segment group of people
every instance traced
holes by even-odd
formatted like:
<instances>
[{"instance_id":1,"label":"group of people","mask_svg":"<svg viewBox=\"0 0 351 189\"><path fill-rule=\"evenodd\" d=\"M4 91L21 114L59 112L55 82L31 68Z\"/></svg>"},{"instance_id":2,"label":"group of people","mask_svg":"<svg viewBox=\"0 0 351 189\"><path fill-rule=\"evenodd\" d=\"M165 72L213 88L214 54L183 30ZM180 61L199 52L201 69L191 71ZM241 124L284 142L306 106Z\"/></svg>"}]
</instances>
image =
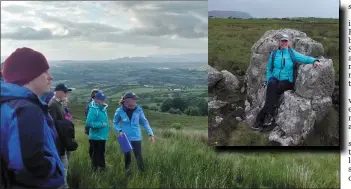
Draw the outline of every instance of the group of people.
<instances>
[{"instance_id":1,"label":"group of people","mask_svg":"<svg viewBox=\"0 0 351 189\"><path fill-rule=\"evenodd\" d=\"M1 146L1 185L6 188L68 188L67 177L70 153L78 149L78 143L75 139L75 129L72 115L67 107L69 91L73 91L64 84L58 84L52 93L51 88L53 77L49 71L50 67L44 55L32 49L24 47L16 49L3 63L1 73ZM109 122L107 110L106 97L102 90L94 89L91 93L91 98L85 111L86 117L85 133L89 136L89 156L91 160L92 170L97 171L105 170L105 150L111 126ZM139 124L143 125L147 132L150 140L154 142L154 134L141 107L136 103L139 98L134 92L126 92L122 98L113 118L113 128L119 136L126 135L132 146L139 170L145 171L141 150L141 142L142 138ZM124 153L125 161L125 169L129 172L131 161L131 152Z\"/></svg>"},{"instance_id":2,"label":"group of people","mask_svg":"<svg viewBox=\"0 0 351 189\"><path fill-rule=\"evenodd\" d=\"M93 89L91 93L91 100L89 101L85 111L86 119L85 133L89 136L89 155L91 159L91 163L94 170L105 170L105 146L108 139L110 125L109 122L107 110L108 105L105 103L106 97L100 89ZM141 142L142 138L139 124L142 124L146 130L149 136L151 143L155 141L153 132L147 119L146 118L144 113L140 106L136 103L139 98L135 93L131 92L125 93L120 102L120 106L116 110L113 121L114 130L121 136L125 134L130 142L137 160L137 164L140 171L144 172L144 167L141 149ZM129 152L124 153L125 159L125 168L128 172L131 162L131 153Z\"/></svg>"}]
</instances>

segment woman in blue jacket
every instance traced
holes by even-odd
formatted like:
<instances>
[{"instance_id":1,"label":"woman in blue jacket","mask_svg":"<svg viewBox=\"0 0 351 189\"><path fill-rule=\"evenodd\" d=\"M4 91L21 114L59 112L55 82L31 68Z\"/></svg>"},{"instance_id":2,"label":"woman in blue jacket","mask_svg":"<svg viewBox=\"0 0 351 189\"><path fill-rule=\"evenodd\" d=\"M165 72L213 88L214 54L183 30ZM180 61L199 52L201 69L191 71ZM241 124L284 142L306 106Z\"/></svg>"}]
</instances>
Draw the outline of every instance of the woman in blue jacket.
<instances>
[{"instance_id":1,"label":"woman in blue jacket","mask_svg":"<svg viewBox=\"0 0 351 189\"><path fill-rule=\"evenodd\" d=\"M136 102L139 98L137 95L132 92L127 92L123 97L120 103L121 105L116 111L114 117L113 123L116 131L121 136L125 134L130 142L133 148L134 154L137 160L137 164L140 171L144 171L144 167L142 155L141 151L141 143L142 137L140 128L139 124L143 125L149 135L149 140L154 143L154 137L153 132L145 115L142 109ZM129 170L130 165L131 161L131 153L127 152L125 155L125 170Z\"/></svg>"},{"instance_id":2,"label":"woman in blue jacket","mask_svg":"<svg viewBox=\"0 0 351 189\"><path fill-rule=\"evenodd\" d=\"M106 110L109 105L105 104L106 97L101 91L96 93L94 102L92 100L91 106L88 111L86 122L86 127L90 128L89 135L89 140L91 140L92 152L92 156L91 158L93 170L97 170L98 168L102 171L105 167L105 153L106 141L108 140L109 130L109 124L107 110Z\"/></svg>"},{"instance_id":3,"label":"woman in blue jacket","mask_svg":"<svg viewBox=\"0 0 351 189\"><path fill-rule=\"evenodd\" d=\"M265 104L257 116L255 123L251 129L258 130L263 130L271 129L274 127L266 127L268 126L272 126L274 121L273 115L274 107L277 103L281 94L288 90L292 90L293 88L294 72L293 74L294 69L293 58L298 62L306 64L313 64L315 68L320 65L319 60L312 57L306 56L294 50L289 47L289 37L287 34L283 34L280 40L279 48L276 50L274 58L272 57L274 53L272 52L268 61L266 72L266 79L265 83L267 86ZM291 53L293 57L289 54Z\"/></svg>"}]
</instances>

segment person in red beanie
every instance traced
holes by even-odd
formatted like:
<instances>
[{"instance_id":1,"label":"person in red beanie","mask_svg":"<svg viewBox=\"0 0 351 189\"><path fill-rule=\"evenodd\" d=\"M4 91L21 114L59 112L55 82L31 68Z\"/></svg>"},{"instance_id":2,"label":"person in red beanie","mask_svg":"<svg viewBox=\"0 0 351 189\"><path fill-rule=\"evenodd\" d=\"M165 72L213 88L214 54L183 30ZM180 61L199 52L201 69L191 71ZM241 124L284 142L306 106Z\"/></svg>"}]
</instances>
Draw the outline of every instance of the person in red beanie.
<instances>
[{"instance_id":1,"label":"person in red beanie","mask_svg":"<svg viewBox=\"0 0 351 189\"><path fill-rule=\"evenodd\" d=\"M6 188L16 187L19 188L60 188L64 183L64 167L61 161L56 147L57 133L51 117L48 111L48 106L38 98L50 90L51 86L51 82L53 78L49 71L49 65L44 55L32 49L24 47L16 49L5 61L3 65L2 75L5 81L1 81L1 126L1 144L1 169L2 177L1 184Z\"/></svg>"}]
</instances>

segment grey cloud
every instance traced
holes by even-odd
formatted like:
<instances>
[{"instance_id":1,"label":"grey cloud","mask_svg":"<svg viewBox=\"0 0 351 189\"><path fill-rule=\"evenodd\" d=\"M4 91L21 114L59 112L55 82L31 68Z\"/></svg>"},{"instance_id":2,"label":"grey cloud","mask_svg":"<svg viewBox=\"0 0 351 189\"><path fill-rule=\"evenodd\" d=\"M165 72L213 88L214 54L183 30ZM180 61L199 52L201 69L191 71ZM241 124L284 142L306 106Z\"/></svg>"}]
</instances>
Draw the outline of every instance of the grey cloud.
<instances>
[{"instance_id":1,"label":"grey cloud","mask_svg":"<svg viewBox=\"0 0 351 189\"><path fill-rule=\"evenodd\" d=\"M125 8L133 11L137 18L146 27L142 28L137 28L132 30L131 34L139 35L152 36L165 36L176 35L180 37L189 38L202 38L208 36L208 25L207 16L208 14L207 1L197 1L185 2L187 1L175 2L170 1L164 2L160 2L156 1L150 2L143 2L143 3L134 1L128 2L112 2L113 6L109 6L110 11L114 11L116 6ZM153 9L149 9L147 5L153 7Z\"/></svg>"},{"instance_id":2,"label":"grey cloud","mask_svg":"<svg viewBox=\"0 0 351 189\"><path fill-rule=\"evenodd\" d=\"M207 37L207 24L200 21L197 18L184 15L174 15L156 14L159 16L155 17L153 13L144 13L139 18L142 23L147 25L145 28L139 28L131 30L131 34L138 35L162 36L173 35L178 35L179 37L190 38L198 38Z\"/></svg>"},{"instance_id":3,"label":"grey cloud","mask_svg":"<svg viewBox=\"0 0 351 189\"><path fill-rule=\"evenodd\" d=\"M18 40L25 39L37 40L52 39L58 39L78 37L90 41L104 41L112 43L126 43L142 45L156 44L153 46L174 47L178 44L180 48L184 47L184 42L188 39L208 38L207 10L207 1L188 2L184 1L180 2L159 2L155 1L149 2L141 1L133 2L125 1L123 2L94 2L94 4L100 3L107 11L106 13L115 11L122 7L133 11L136 17L146 28L136 28L126 31L120 29L109 25L98 23L78 23L70 18L62 17L50 16L40 10L36 10L36 17L48 23L53 23L69 31L69 34L65 36L55 36L49 29L45 29L38 31L29 27L33 25L23 25L27 28L19 28L16 32L10 33L2 33L2 37ZM42 2L43 9L56 9L60 7L66 11L69 5L77 6L77 2L50 2ZM170 40L169 36L176 36L187 39ZM152 10L144 8L151 5L158 8ZM16 23L5 25L15 27ZM39 2L35 4L31 4L31 6L37 5ZM17 23L17 27L23 24ZM178 40L182 42L174 42Z\"/></svg>"},{"instance_id":4,"label":"grey cloud","mask_svg":"<svg viewBox=\"0 0 351 189\"><path fill-rule=\"evenodd\" d=\"M7 12L12 13L22 13L26 12L30 10L29 7L20 5L10 5L6 6L3 6L1 9Z\"/></svg>"},{"instance_id":5,"label":"grey cloud","mask_svg":"<svg viewBox=\"0 0 351 189\"><path fill-rule=\"evenodd\" d=\"M108 34L100 34L89 36L89 39L94 41L101 42L128 44L132 44L142 46L153 46L163 48L184 48L188 49L195 48L199 48L199 44L203 44L199 43L198 39L180 39L172 40L168 38L164 37L144 36L130 36L130 34L116 34L110 33ZM188 41L190 40L195 40L198 42L196 43L192 43ZM184 44L185 40L187 42L185 46ZM206 41L202 43L207 44Z\"/></svg>"},{"instance_id":6,"label":"grey cloud","mask_svg":"<svg viewBox=\"0 0 351 189\"><path fill-rule=\"evenodd\" d=\"M49 16L46 14L42 14L41 12L40 17L43 21L44 21L52 23L55 23L71 31L79 31L83 34L84 33L99 33L112 32L116 32L121 31L121 29L111 26L103 24L97 23L84 23L74 22L62 19L57 17Z\"/></svg>"},{"instance_id":7,"label":"grey cloud","mask_svg":"<svg viewBox=\"0 0 351 189\"><path fill-rule=\"evenodd\" d=\"M31 21L25 20L11 20L11 22L9 22L5 25L8 27L23 27L21 26L27 27L31 27L35 26L35 23Z\"/></svg>"},{"instance_id":8,"label":"grey cloud","mask_svg":"<svg viewBox=\"0 0 351 189\"><path fill-rule=\"evenodd\" d=\"M25 27L21 28L18 28L17 31L10 33L1 33L1 38L7 39L24 40L44 40L51 39L54 37L49 29L36 30L30 27Z\"/></svg>"}]
</instances>

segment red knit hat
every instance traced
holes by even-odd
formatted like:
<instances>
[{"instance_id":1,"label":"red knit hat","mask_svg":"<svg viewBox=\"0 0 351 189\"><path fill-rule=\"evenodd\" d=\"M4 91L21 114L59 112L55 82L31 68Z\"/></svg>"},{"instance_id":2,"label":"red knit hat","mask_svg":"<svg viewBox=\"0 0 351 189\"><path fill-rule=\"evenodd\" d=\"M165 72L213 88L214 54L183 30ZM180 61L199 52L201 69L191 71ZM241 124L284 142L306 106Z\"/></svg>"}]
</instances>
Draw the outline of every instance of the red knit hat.
<instances>
[{"instance_id":1,"label":"red knit hat","mask_svg":"<svg viewBox=\"0 0 351 189\"><path fill-rule=\"evenodd\" d=\"M19 48L8 57L4 62L2 74L5 82L18 84L19 85L24 85L28 83L49 69L49 65L45 57L42 53L35 51L29 48L23 47L24 48Z\"/></svg>"}]
</instances>

